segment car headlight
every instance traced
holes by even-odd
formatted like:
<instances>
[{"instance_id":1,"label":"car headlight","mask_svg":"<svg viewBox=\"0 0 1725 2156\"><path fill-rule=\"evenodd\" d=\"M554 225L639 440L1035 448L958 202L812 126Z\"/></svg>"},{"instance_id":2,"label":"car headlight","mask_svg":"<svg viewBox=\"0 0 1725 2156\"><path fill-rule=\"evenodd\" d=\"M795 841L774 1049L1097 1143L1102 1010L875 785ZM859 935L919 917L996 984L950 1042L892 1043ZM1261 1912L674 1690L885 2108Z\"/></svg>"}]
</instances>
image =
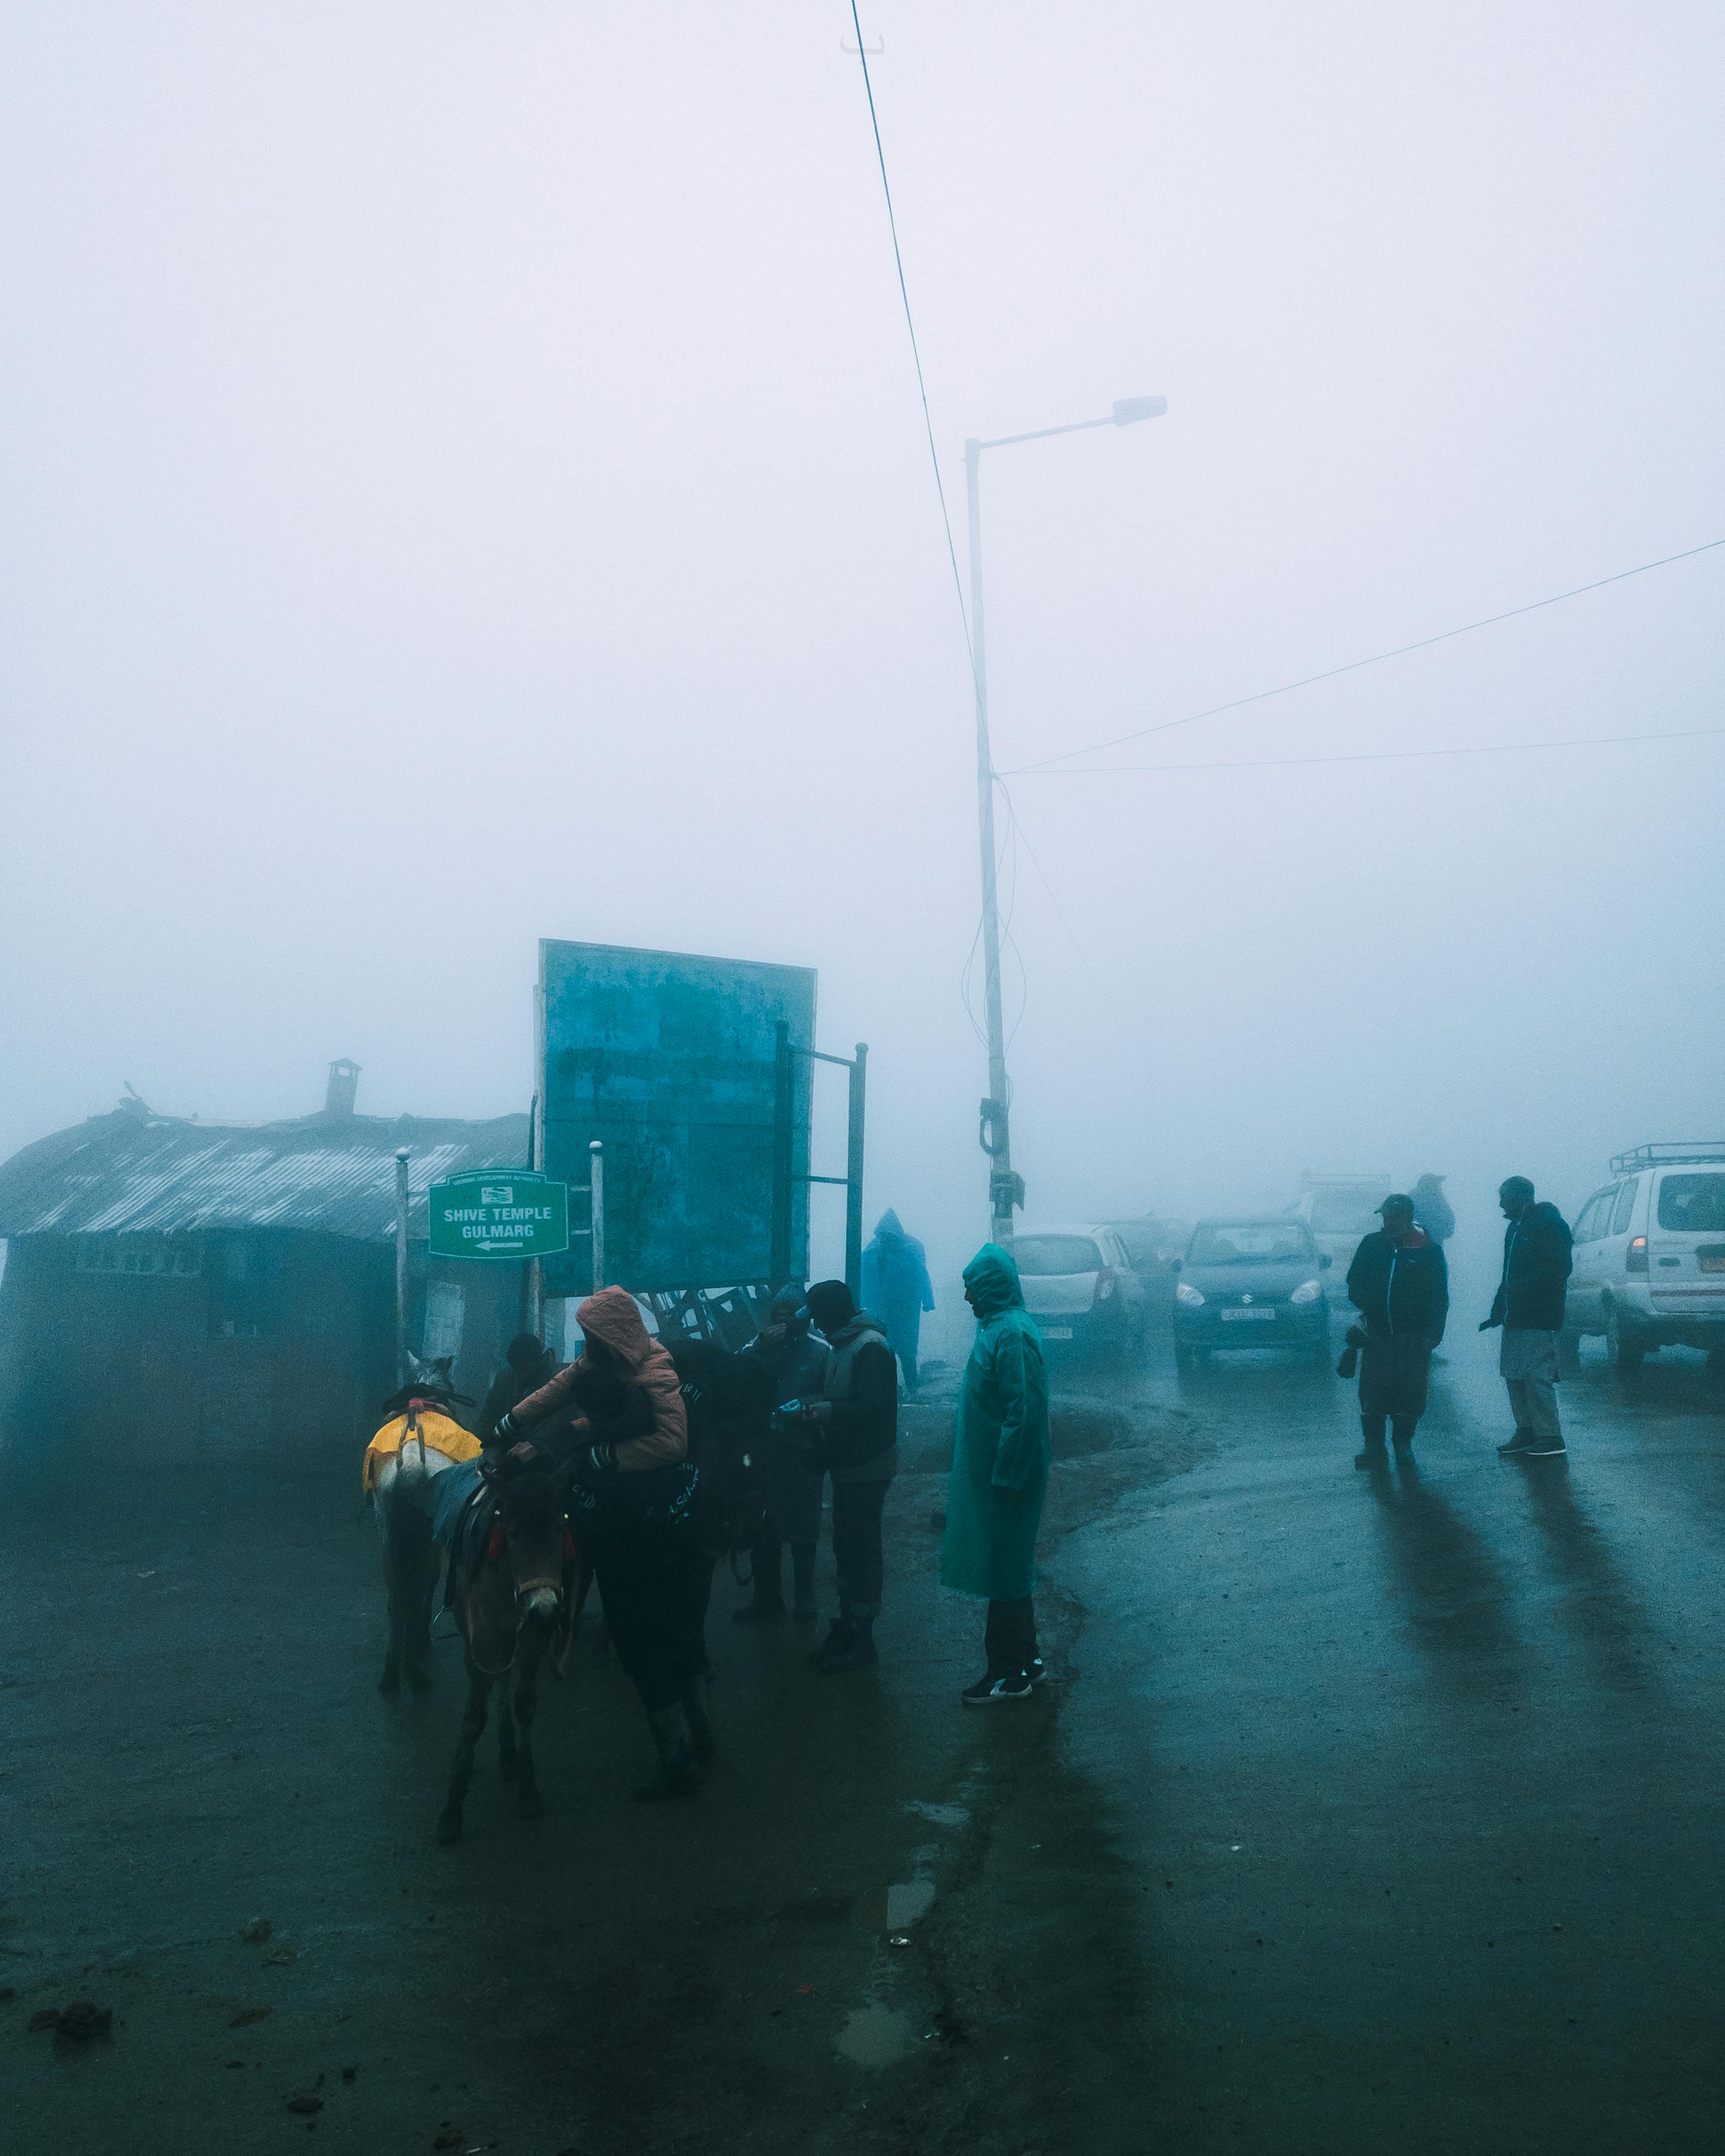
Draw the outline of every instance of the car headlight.
<instances>
[{"instance_id":1,"label":"car headlight","mask_svg":"<svg viewBox=\"0 0 1725 2156\"><path fill-rule=\"evenodd\" d=\"M1204 1305L1205 1299L1200 1291L1187 1281L1182 1281L1176 1285L1175 1296L1177 1302L1189 1307L1198 1307Z\"/></svg>"},{"instance_id":2,"label":"car headlight","mask_svg":"<svg viewBox=\"0 0 1725 2156\"><path fill-rule=\"evenodd\" d=\"M1296 1305L1308 1305L1318 1299L1322 1292L1322 1283L1315 1278L1303 1282L1293 1291L1290 1297L1291 1303Z\"/></svg>"}]
</instances>

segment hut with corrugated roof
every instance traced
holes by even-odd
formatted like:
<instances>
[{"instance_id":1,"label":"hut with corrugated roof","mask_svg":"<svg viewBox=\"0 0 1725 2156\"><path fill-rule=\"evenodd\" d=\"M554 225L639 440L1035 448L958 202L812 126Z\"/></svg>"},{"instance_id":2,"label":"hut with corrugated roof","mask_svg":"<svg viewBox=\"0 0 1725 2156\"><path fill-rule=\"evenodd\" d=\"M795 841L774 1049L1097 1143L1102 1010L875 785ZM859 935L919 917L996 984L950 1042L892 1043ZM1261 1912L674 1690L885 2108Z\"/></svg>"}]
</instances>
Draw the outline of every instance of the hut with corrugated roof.
<instances>
[{"instance_id":1,"label":"hut with corrugated roof","mask_svg":"<svg viewBox=\"0 0 1725 2156\"><path fill-rule=\"evenodd\" d=\"M409 1149L410 1342L421 1353L454 1355L457 1388L477 1399L521 1316L524 1266L427 1258L427 1190L464 1171L526 1165L531 1138L526 1113L479 1121L365 1116L355 1112L359 1066L344 1059L331 1065L324 1109L311 1116L254 1127L157 1115L134 1095L113 1111L28 1146L0 1167L0 1234L7 1245L0 1288L0 1441L11 1451L96 1445L165 1460L215 1459L234 1452L365 1441L395 1380L396 1149Z\"/></svg>"}]
</instances>

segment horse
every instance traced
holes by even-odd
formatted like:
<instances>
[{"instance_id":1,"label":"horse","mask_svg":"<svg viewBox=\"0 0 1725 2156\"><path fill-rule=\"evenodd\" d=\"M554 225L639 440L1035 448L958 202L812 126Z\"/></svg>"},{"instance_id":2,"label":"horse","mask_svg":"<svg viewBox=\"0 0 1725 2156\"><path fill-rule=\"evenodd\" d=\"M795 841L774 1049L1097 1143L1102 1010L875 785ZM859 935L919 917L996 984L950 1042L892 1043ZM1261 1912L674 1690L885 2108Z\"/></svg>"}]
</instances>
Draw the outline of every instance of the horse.
<instances>
[{"instance_id":1,"label":"horse","mask_svg":"<svg viewBox=\"0 0 1725 2156\"><path fill-rule=\"evenodd\" d=\"M398 1692L403 1672L416 1696L430 1689L429 1640L435 1595L444 1560L433 1526L444 1496L439 1478L478 1458L480 1443L453 1416L454 1407L472 1404L450 1389L450 1358L424 1362L410 1356L411 1380L382 1405L386 1421L367 1448L362 1478L381 1530L389 1632L388 1645L378 1690L388 1697ZM458 1479L470 1485L469 1471Z\"/></svg>"},{"instance_id":2,"label":"horse","mask_svg":"<svg viewBox=\"0 0 1725 2156\"><path fill-rule=\"evenodd\" d=\"M567 1524L566 1482L543 1468L525 1468L503 1477L493 1502L479 1500L473 1519L465 1521L450 1549L453 1599L465 1653L469 1691L436 1839L445 1845L459 1840L476 1748L485 1723L493 1686L499 1688L500 1770L503 1779L517 1781L517 1814L536 1819L543 1814L531 1744L539 1666L547 1649L566 1655L572 1612L579 1609L587 1586L585 1560L578 1557Z\"/></svg>"}]
</instances>

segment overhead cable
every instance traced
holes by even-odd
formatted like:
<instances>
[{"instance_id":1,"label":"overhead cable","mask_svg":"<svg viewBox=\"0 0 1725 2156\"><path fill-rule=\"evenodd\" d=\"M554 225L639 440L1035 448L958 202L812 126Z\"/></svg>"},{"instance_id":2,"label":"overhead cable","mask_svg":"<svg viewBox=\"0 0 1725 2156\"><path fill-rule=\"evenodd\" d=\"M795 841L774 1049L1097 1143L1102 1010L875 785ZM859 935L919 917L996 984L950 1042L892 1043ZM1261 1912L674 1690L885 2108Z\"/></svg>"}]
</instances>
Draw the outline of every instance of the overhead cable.
<instances>
[{"instance_id":1,"label":"overhead cable","mask_svg":"<svg viewBox=\"0 0 1725 2156\"><path fill-rule=\"evenodd\" d=\"M885 200L904 314L909 335L932 465L943 525L962 629L973 673L975 663L952 526L935 441L919 346L911 306L865 47L860 27L857 0L851 0L851 10Z\"/></svg>"},{"instance_id":2,"label":"overhead cable","mask_svg":"<svg viewBox=\"0 0 1725 2156\"><path fill-rule=\"evenodd\" d=\"M1722 537L1527 603L1271 688L1082 747L1059 752L1007 773L1004 776L1040 774L1075 757L1097 753L1158 733L1252 706L1535 612L1725 547Z\"/></svg>"},{"instance_id":3,"label":"overhead cable","mask_svg":"<svg viewBox=\"0 0 1725 2156\"><path fill-rule=\"evenodd\" d=\"M1506 753L1630 744L1716 737L1725 733L1725 726L1616 737L1594 737L1522 743L1467 745L1411 750L1365 752L1304 757L1252 759L1222 759L1211 762L1103 766L1065 770L1034 767L1014 775L1044 778L1110 776L1137 773L1170 773L1252 769Z\"/></svg>"}]
</instances>

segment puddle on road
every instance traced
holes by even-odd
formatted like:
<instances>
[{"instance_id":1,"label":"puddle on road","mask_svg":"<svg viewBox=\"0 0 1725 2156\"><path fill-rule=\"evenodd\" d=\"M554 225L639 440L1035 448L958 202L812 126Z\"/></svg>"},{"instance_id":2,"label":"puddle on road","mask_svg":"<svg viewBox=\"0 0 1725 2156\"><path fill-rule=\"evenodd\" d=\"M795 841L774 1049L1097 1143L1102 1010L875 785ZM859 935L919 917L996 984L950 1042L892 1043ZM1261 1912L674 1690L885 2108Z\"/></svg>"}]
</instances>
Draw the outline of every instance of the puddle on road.
<instances>
[{"instance_id":1,"label":"puddle on road","mask_svg":"<svg viewBox=\"0 0 1725 2156\"><path fill-rule=\"evenodd\" d=\"M932 1882L915 1881L889 1886L886 1890L886 1925L892 1931L906 1930L926 1914L936 1895Z\"/></svg>"},{"instance_id":2,"label":"puddle on road","mask_svg":"<svg viewBox=\"0 0 1725 2156\"><path fill-rule=\"evenodd\" d=\"M870 1890L856 1897L851 1912L855 1923L865 1929L889 1934L905 1933L927 1913L935 1897L935 1885L930 1881L915 1880Z\"/></svg>"},{"instance_id":3,"label":"puddle on road","mask_svg":"<svg viewBox=\"0 0 1725 2156\"><path fill-rule=\"evenodd\" d=\"M969 1807L961 1804L939 1804L917 1800L908 1800L902 1805L905 1810L943 1827L957 1828L968 1824L970 1815Z\"/></svg>"},{"instance_id":4,"label":"puddle on road","mask_svg":"<svg viewBox=\"0 0 1725 2156\"><path fill-rule=\"evenodd\" d=\"M874 2003L850 2011L845 2025L834 2041L839 2054L854 2063L870 2067L886 2066L908 2056L916 2045L913 2033L903 2016L883 2005Z\"/></svg>"}]
</instances>

